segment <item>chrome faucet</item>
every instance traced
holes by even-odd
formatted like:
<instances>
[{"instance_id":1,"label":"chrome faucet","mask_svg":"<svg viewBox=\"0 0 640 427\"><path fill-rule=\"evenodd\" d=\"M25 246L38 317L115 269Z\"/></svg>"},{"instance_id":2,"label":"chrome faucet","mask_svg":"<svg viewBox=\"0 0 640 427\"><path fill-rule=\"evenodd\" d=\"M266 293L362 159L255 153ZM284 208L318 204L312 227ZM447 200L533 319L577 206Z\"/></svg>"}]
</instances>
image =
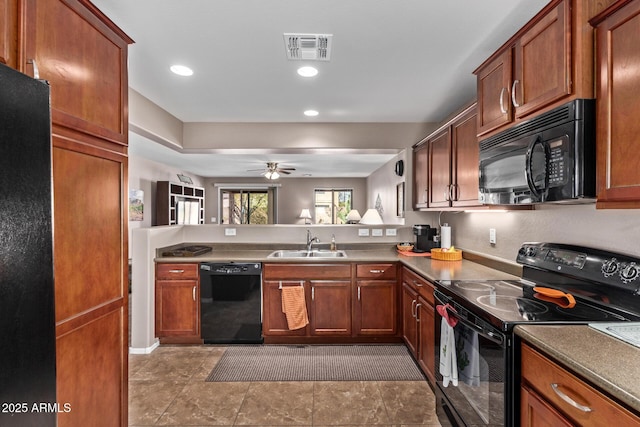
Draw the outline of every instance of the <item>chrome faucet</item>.
<instances>
[{"instance_id":1,"label":"chrome faucet","mask_svg":"<svg viewBox=\"0 0 640 427\"><path fill-rule=\"evenodd\" d=\"M319 243L320 241L318 237L312 237L309 229L307 229L307 243L306 241L307 247L307 252L311 253L313 243Z\"/></svg>"}]
</instances>

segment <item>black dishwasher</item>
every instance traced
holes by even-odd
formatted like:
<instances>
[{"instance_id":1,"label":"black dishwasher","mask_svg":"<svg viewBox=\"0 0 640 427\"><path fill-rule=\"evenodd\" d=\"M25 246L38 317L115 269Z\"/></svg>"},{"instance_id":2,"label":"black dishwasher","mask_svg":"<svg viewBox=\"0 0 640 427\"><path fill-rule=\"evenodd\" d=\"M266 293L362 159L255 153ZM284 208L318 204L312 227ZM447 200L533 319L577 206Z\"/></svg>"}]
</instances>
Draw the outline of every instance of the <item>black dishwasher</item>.
<instances>
[{"instance_id":1,"label":"black dishwasher","mask_svg":"<svg viewBox=\"0 0 640 427\"><path fill-rule=\"evenodd\" d=\"M201 324L201 336L205 344L262 343L261 288L261 275L262 267L260 263L200 263Z\"/></svg>"}]
</instances>

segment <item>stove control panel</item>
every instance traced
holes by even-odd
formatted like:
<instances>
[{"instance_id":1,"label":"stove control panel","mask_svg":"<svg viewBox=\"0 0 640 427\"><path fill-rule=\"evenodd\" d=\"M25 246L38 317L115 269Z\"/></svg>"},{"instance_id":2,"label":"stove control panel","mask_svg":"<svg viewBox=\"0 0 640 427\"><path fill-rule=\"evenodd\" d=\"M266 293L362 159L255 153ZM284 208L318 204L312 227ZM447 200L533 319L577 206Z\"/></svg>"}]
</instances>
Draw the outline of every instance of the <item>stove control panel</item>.
<instances>
[{"instance_id":1,"label":"stove control panel","mask_svg":"<svg viewBox=\"0 0 640 427\"><path fill-rule=\"evenodd\" d=\"M525 243L519 250L517 257L517 262L525 266L572 276L629 290L640 296L640 259L635 258L625 255L602 250L571 245L548 243Z\"/></svg>"}]
</instances>

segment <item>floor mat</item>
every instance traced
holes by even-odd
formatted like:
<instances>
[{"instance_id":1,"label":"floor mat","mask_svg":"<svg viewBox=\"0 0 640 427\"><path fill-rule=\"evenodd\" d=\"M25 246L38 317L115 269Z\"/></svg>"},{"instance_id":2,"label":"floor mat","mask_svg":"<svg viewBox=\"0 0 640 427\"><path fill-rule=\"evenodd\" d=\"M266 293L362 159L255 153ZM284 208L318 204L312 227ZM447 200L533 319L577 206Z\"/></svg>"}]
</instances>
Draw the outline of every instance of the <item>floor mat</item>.
<instances>
[{"instance_id":1,"label":"floor mat","mask_svg":"<svg viewBox=\"0 0 640 427\"><path fill-rule=\"evenodd\" d=\"M228 347L205 381L212 382L227 382L284 381L420 381L426 379L405 346L400 345L239 345Z\"/></svg>"}]
</instances>

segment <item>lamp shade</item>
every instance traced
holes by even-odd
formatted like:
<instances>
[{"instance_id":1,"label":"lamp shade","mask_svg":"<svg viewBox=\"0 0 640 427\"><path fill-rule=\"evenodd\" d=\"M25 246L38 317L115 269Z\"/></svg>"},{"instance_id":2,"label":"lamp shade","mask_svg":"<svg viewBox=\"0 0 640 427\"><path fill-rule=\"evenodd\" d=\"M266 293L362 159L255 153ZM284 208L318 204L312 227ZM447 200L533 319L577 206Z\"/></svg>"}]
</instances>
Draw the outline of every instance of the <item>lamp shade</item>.
<instances>
[{"instance_id":1,"label":"lamp shade","mask_svg":"<svg viewBox=\"0 0 640 427\"><path fill-rule=\"evenodd\" d=\"M349 223L356 223L361 220L361 216L358 210L354 209L350 210L346 217L346 221Z\"/></svg>"},{"instance_id":2,"label":"lamp shade","mask_svg":"<svg viewBox=\"0 0 640 427\"><path fill-rule=\"evenodd\" d=\"M383 224L383 221L381 217L376 209L368 209L363 216L360 221L360 224L371 225L378 225Z\"/></svg>"},{"instance_id":3,"label":"lamp shade","mask_svg":"<svg viewBox=\"0 0 640 427\"><path fill-rule=\"evenodd\" d=\"M310 209L302 209L300 214L298 218L311 219Z\"/></svg>"}]
</instances>

